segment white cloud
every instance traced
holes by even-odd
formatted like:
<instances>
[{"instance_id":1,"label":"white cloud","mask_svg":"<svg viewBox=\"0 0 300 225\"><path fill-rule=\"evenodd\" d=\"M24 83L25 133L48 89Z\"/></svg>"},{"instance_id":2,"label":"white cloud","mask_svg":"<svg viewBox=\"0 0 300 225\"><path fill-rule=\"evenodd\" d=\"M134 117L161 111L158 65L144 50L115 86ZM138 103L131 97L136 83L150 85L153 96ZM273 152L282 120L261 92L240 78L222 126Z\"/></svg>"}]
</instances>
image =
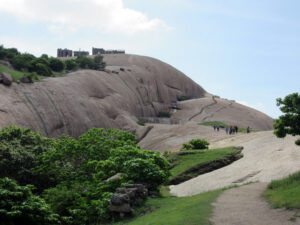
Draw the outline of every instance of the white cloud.
<instances>
[{"instance_id":1,"label":"white cloud","mask_svg":"<svg viewBox=\"0 0 300 225\"><path fill-rule=\"evenodd\" d=\"M0 0L0 11L8 13L16 17L21 21L34 23L43 22L47 23L50 31L55 32L58 30L65 29L69 31L77 31L83 28L88 28L107 33L119 33L129 35L141 32L149 32L162 29L165 30L171 29L165 23L165 22L157 18L150 19L146 14L132 9L126 8L124 5L123 0Z\"/></svg>"}]
</instances>

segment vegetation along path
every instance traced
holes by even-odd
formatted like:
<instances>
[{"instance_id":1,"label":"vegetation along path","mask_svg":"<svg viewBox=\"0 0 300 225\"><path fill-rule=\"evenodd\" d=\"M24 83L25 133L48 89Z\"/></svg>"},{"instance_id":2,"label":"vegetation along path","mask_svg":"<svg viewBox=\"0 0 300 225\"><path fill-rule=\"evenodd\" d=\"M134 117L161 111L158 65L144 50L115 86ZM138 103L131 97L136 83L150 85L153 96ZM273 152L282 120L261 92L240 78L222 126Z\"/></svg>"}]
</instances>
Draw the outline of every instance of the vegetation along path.
<instances>
[{"instance_id":1,"label":"vegetation along path","mask_svg":"<svg viewBox=\"0 0 300 225\"><path fill-rule=\"evenodd\" d=\"M242 186L238 188L229 189L222 194L214 204L215 208L213 218L212 216L211 222L216 225L283 225L295 225L299 223L289 220L294 216L295 212L282 209L271 209L269 204L262 196L263 191L267 188L267 183L254 183Z\"/></svg>"}]
</instances>

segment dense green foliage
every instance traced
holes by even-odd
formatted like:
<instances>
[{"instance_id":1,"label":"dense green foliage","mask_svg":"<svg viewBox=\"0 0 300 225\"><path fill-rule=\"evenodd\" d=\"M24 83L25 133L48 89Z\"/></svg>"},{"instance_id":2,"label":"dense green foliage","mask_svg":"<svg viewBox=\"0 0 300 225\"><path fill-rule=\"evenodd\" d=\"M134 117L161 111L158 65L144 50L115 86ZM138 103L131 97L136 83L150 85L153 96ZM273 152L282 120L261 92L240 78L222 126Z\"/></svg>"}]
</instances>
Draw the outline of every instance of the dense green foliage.
<instances>
[{"instance_id":1,"label":"dense green foliage","mask_svg":"<svg viewBox=\"0 0 300 225\"><path fill-rule=\"evenodd\" d=\"M14 179L20 184L33 184L37 186L36 194L40 194L39 198L43 198L50 207L53 212L59 215L60 221L64 224L96 224L110 219L110 215L108 211L108 206L110 198L117 188L129 183L143 183L153 190L157 190L159 185L167 181L169 174L169 163L160 156L159 152L142 150L136 145L136 136L127 132L116 130L92 129L82 135L77 139L67 136L63 136L58 139L49 139L44 137L40 134L27 129L12 127L8 127L0 132L0 178L8 177ZM122 174L120 179L106 182L107 179L116 174L117 172Z\"/></svg>"},{"instance_id":2,"label":"dense green foliage","mask_svg":"<svg viewBox=\"0 0 300 225\"><path fill-rule=\"evenodd\" d=\"M284 207L288 209L296 209L300 210L300 172L297 172L284 179L272 181L268 186L268 189L264 192L264 196L272 203L274 207L278 208L279 207Z\"/></svg>"},{"instance_id":3,"label":"dense green foliage","mask_svg":"<svg viewBox=\"0 0 300 225\"><path fill-rule=\"evenodd\" d=\"M208 149L208 147L210 143L208 141L201 139L193 139L188 142L189 143L184 143L181 150L199 150Z\"/></svg>"},{"instance_id":4,"label":"dense green foliage","mask_svg":"<svg viewBox=\"0 0 300 225\"><path fill-rule=\"evenodd\" d=\"M214 191L203 193L189 197L174 197L154 198L146 200L145 206L135 213L135 217L126 221L122 221L115 224L122 225L126 224L135 225L164 225L168 224L177 225L184 225L182 224L191 225L207 225L211 224L209 220L212 214L213 208L212 204L222 192L222 190Z\"/></svg>"},{"instance_id":5,"label":"dense green foliage","mask_svg":"<svg viewBox=\"0 0 300 225\"><path fill-rule=\"evenodd\" d=\"M274 134L278 137L282 138L286 136L288 134L295 136L296 135L300 135L300 96L297 92L292 94L288 95L283 99L279 98L277 100L277 106L281 106L280 109L284 114L277 119L275 120L274 129ZM295 143L299 143L300 145L300 141Z\"/></svg>"},{"instance_id":6,"label":"dense green foliage","mask_svg":"<svg viewBox=\"0 0 300 225\"><path fill-rule=\"evenodd\" d=\"M14 76L14 80L19 80L23 75L30 76L27 74L35 73L41 76L45 77L59 75L65 70L71 71L77 69L77 68L99 70L104 70L106 65L103 61L103 56L97 56L93 58L83 57L79 57L75 59L72 59L64 61L60 59L52 57L48 57L48 55L44 54L39 57L35 57L34 55L26 53L20 53L17 49L13 48L4 48L1 44L0 49L0 60L4 60L10 62L14 69L23 72L22 76ZM37 79L32 79L33 81Z\"/></svg>"},{"instance_id":7,"label":"dense green foliage","mask_svg":"<svg viewBox=\"0 0 300 225\"><path fill-rule=\"evenodd\" d=\"M34 187L31 185L24 186L20 186L14 181L8 178L0 178L0 225L55 225L60 224L59 215L53 213L48 204L41 198L33 194L32 191Z\"/></svg>"},{"instance_id":8,"label":"dense green foliage","mask_svg":"<svg viewBox=\"0 0 300 225\"><path fill-rule=\"evenodd\" d=\"M33 173L32 168L36 166L35 160L37 155L50 150L54 145L54 140L43 137L40 133L34 132L29 129L25 129L12 126L4 129L0 131L0 177L9 177L15 179L18 183L23 185L28 184L33 184L37 186L45 185L47 180L43 176L39 176Z\"/></svg>"}]
</instances>

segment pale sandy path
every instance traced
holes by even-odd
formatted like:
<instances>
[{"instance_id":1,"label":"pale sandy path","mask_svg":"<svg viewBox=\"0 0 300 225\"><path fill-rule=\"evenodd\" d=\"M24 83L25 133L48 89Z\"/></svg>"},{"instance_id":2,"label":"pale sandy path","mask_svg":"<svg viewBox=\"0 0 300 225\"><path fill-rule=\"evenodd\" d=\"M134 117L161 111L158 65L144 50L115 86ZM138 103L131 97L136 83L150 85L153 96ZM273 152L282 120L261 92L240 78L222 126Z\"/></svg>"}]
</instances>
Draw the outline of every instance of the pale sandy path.
<instances>
[{"instance_id":1,"label":"pale sandy path","mask_svg":"<svg viewBox=\"0 0 300 225\"><path fill-rule=\"evenodd\" d=\"M241 135L234 137L230 137L220 141L213 143L211 147L238 146L245 146L243 151L244 157L228 166L203 175L202 175L178 185L174 185L170 186L171 192L172 193L178 196L188 196L211 190L217 189L236 184L241 184L253 181L268 182L274 179L278 179L300 170L300 148L294 144L296 138L290 136L283 139L279 139L273 135L272 131L268 131L264 132L259 132L246 135Z\"/></svg>"},{"instance_id":2,"label":"pale sandy path","mask_svg":"<svg viewBox=\"0 0 300 225\"><path fill-rule=\"evenodd\" d=\"M299 219L294 222L288 220L296 213L292 211L287 211L283 209L271 209L270 206L264 199L261 195L266 188L268 183L254 183L251 184L228 190L223 193L214 204L215 207L213 216L211 222L215 225L296 225L300 223Z\"/></svg>"}]
</instances>

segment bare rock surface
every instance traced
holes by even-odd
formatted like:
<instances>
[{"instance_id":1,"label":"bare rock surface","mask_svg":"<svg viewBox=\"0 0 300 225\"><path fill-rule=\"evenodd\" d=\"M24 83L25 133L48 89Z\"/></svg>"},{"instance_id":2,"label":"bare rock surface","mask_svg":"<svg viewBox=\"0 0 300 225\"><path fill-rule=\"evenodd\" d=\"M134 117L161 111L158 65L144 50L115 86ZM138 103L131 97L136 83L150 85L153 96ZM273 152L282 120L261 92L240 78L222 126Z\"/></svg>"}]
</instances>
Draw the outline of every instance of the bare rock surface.
<instances>
[{"instance_id":1,"label":"bare rock surface","mask_svg":"<svg viewBox=\"0 0 300 225\"><path fill-rule=\"evenodd\" d=\"M216 225L263 225L293 225L300 224L295 221L293 222L288 219L292 218L295 214L295 212L282 209L272 209L266 200L261 196L263 192L267 187L267 183L253 183L248 185L247 185L225 191L217 200L214 204L214 212L212 217L211 222Z\"/></svg>"},{"instance_id":2,"label":"bare rock surface","mask_svg":"<svg viewBox=\"0 0 300 225\"><path fill-rule=\"evenodd\" d=\"M242 146L244 147L243 151L244 157L227 166L209 173L201 175L178 185L170 186L171 193L180 196L188 196L233 185L238 185L250 182L260 181L261 182L269 182L275 179L280 179L298 171L300 167L300 155L299 146L295 145L296 137L289 136L283 139L277 138L272 131L263 131L254 133L235 136L229 136L212 144L211 148L214 148L230 146Z\"/></svg>"},{"instance_id":3,"label":"bare rock surface","mask_svg":"<svg viewBox=\"0 0 300 225\"><path fill-rule=\"evenodd\" d=\"M272 119L259 112L237 104L229 105L230 103L224 100L215 100L205 90L182 73L169 65L153 58L126 54L112 55L103 56L107 66L106 71L82 70L71 73L64 77L45 79L41 82L30 84L23 83L19 84L13 83L9 89L0 84L0 128L10 125L15 125L32 128L50 137L58 136L64 133L76 137L93 127L114 128L135 132L141 140L150 133L160 132L160 127L151 129L140 126L136 122L141 118L155 118L159 112L166 112L171 111L171 118L183 125L188 122L196 124L200 121L218 120L230 123L237 123L242 125L263 130L270 129ZM195 100L179 103L182 109L173 112L172 106L179 96L187 96ZM179 135L172 126L168 126L172 131L168 133ZM154 150L162 148L164 146L155 146ZM212 116L214 109L218 111ZM203 128L204 131L210 128ZM194 131L190 130L187 134Z\"/></svg>"}]
</instances>

